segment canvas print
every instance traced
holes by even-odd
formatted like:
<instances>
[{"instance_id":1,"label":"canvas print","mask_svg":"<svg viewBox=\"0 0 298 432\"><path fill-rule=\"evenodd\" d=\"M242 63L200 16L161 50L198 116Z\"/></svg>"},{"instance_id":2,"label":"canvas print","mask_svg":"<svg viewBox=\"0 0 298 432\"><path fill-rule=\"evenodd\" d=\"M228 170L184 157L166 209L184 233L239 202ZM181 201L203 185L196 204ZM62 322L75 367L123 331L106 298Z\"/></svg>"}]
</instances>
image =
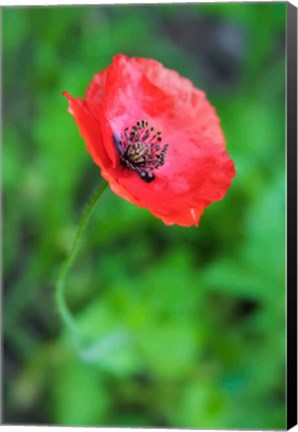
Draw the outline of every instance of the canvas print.
<instances>
[{"instance_id":1,"label":"canvas print","mask_svg":"<svg viewBox=\"0 0 298 432\"><path fill-rule=\"evenodd\" d=\"M213 429L285 429L286 423L285 376L286 371L285 334L285 57L286 3L236 3L14 7L2 9L3 71L3 262L4 282L3 305L3 420L5 424Z\"/></svg>"}]
</instances>

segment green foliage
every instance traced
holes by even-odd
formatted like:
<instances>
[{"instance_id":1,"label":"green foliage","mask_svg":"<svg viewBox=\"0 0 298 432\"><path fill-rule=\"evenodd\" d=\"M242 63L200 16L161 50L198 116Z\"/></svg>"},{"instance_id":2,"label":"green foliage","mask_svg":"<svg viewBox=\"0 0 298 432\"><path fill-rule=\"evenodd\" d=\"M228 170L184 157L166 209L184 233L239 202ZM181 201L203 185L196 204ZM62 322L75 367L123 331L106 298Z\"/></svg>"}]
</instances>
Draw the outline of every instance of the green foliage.
<instances>
[{"instance_id":1,"label":"green foliage","mask_svg":"<svg viewBox=\"0 0 298 432\"><path fill-rule=\"evenodd\" d=\"M175 5L26 8L3 9L4 95L3 149L5 306L4 323L7 380L5 384L5 422L44 423L71 425L141 426L187 428L283 429L285 425L285 169L284 51L285 4L238 4ZM155 58L192 79L197 86L208 91L208 96L217 108L226 137L229 152L236 164L237 176L227 196L207 209L198 228L166 227L144 209L137 208L107 191L95 211L82 241L78 258L67 280L67 299L88 344L79 350L61 324L54 301L54 283L86 201L100 180L99 172L87 152L62 95L64 89L81 98L92 75L108 65L117 52ZM239 55L238 79L232 84L214 85L203 72L205 60L197 54L197 41L189 37L186 21L190 16L199 23L226 24L245 34L246 44ZM180 24L188 41L186 46L171 37Z\"/></svg>"}]
</instances>

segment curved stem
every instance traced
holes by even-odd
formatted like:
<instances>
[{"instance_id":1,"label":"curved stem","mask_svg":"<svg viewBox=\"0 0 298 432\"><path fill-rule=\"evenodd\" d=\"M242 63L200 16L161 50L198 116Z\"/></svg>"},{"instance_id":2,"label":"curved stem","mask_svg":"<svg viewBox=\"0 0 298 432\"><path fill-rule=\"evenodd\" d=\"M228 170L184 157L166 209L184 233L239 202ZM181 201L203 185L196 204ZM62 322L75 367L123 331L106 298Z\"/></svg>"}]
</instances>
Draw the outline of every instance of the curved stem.
<instances>
[{"instance_id":1,"label":"curved stem","mask_svg":"<svg viewBox=\"0 0 298 432\"><path fill-rule=\"evenodd\" d=\"M65 297L65 279L68 272L77 254L80 237L88 222L92 212L97 202L103 193L107 186L107 182L105 180L93 195L90 200L87 204L79 223L75 236L71 245L70 251L68 256L62 266L57 280L55 294L57 306L62 319L67 327L75 336L79 337L79 330L76 321L67 305Z\"/></svg>"}]
</instances>

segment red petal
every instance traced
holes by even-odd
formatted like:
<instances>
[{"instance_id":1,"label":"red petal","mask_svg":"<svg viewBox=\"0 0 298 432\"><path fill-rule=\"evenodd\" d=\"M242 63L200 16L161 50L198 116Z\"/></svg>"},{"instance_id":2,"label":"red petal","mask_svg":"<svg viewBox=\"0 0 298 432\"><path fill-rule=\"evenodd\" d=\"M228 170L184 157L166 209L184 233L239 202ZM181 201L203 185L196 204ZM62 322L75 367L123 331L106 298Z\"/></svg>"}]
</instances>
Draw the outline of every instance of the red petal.
<instances>
[{"instance_id":1,"label":"red petal","mask_svg":"<svg viewBox=\"0 0 298 432\"><path fill-rule=\"evenodd\" d=\"M170 129L174 127L175 129L188 127L204 134L220 145L225 146L225 141L218 117L213 107L207 100L204 92L195 88L190 80L182 77L176 72L168 69L153 59L129 58L119 54L113 60L113 64L109 69L106 85L109 89L106 100L106 111L113 110L113 102L118 104L117 113L121 112L121 106L129 109L131 116L139 109L146 115L157 119L163 123L167 123Z\"/></svg>"},{"instance_id":2,"label":"red petal","mask_svg":"<svg viewBox=\"0 0 298 432\"><path fill-rule=\"evenodd\" d=\"M96 118L85 101L78 98L74 98L67 92L62 93L69 101L69 112L74 116L75 120L79 127L81 135L87 143L87 150L92 156L95 163L103 168L110 167L111 163L115 165L117 156L115 148L111 145L105 147L103 138L105 134L104 133L109 126L106 123L105 117L100 114L99 108L98 110Z\"/></svg>"},{"instance_id":3,"label":"red petal","mask_svg":"<svg viewBox=\"0 0 298 432\"><path fill-rule=\"evenodd\" d=\"M94 162L104 168L109 168L111 161L108 156L102 141L101 125L98 119L95 119L91 114L87 106L85 101L77 98L73 98L67 91L62 94L68 99L69 103L69 112L74 116L75 120L79 127L80 132L86 143L87 151L92 155Z\"/></svg>"},{"instance_id":4,"label":"red petal","mask_svg":"<svg viewBox=\"0 0 298 432\"><path fill-rule=\"evenodd\" d=\"M119 182L123 185L128 193L132 194L134 198L139 200L140 206L148 208L151 212L161 218L167 224L174 223L187 226L197 224L202 211L214 201L222 199L228 189L235 174L234 163L230 160L226 151L206 138L194 133L187 139L184 135L183 146L174 146L174 141L170 144L165 165L155 172L156 179L151 184L146 184L133 172L128 171L129 175L119 178ZM173 138L179 139L179 135Z\"/></svg>"},{"instance_id":5,"label":"red petal","mask_svg":"<svg viewBox=\"0 0 298 432\"><path fill-rule=\"evenodd\" d=\"M104 93L105 95L106 85L105 86L106 82L107 73L109 68L105 69L94 76L87 89L85 95L85 99L88 104L90 104L95 107L99 107L103 99Z\"/></svg>"},{"instance_id":6,"label":"red petal","mask_svg":"<svg viewBox=\"0 0 298 432\"><path fill-rule=\"evenodd\" d=\"M80 132L86 143L87 150L91 155L96 165L100 166L102 176L109 182L112 190L117 194L137 205L139 204L138 200L134 199L132 195L128 193L124 187L117 181L118 176L124 168L120 167L117 169L113 169L112 162L105 150L105 147L103 143L103 132L107 132L106 131L92 114L89 109L85 101L77 98L72 98L68 92L64 92L63 94L69 101L69 111L73 116L79 128Z\"/></svg>"}]
</instances>

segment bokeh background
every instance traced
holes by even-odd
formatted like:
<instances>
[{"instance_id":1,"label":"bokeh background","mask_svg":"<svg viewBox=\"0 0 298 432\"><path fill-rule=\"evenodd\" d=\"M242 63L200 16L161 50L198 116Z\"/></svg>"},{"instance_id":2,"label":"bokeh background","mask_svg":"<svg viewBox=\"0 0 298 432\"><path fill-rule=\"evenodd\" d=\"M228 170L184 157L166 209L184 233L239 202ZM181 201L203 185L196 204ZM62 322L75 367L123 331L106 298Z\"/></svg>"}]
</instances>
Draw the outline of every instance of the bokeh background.
<instances>
[{"instance_id":1,"label":"bokeh background","mask_svg":"<svg viewBox=\"0 0 298 432\"><path fill-rule=\"evenodd\" d=\"M286 3L216 4L148 5L77 7L6 8L2 10L3 38L3 186L4 220L3 224L4 316L4 423L211 428L285 429L285 50ZM146 210L138 208L107 191L96 208L83 239L78 257L67 279L67 300L93 349L78 351L60 319L54 300L54 286L60 265L67 253L85 203L100 181L99 169L92 162L72 117L67 113L67 102L61 95L64 89L81 98L93 75L111 63L112 56L120 52L132 56L152 57L192 80L196 86L204 90L220 116L229 152L236 165L237 175L226 197L206 210L198 228L166 227Z\"/></svg>"}]
</instances>

